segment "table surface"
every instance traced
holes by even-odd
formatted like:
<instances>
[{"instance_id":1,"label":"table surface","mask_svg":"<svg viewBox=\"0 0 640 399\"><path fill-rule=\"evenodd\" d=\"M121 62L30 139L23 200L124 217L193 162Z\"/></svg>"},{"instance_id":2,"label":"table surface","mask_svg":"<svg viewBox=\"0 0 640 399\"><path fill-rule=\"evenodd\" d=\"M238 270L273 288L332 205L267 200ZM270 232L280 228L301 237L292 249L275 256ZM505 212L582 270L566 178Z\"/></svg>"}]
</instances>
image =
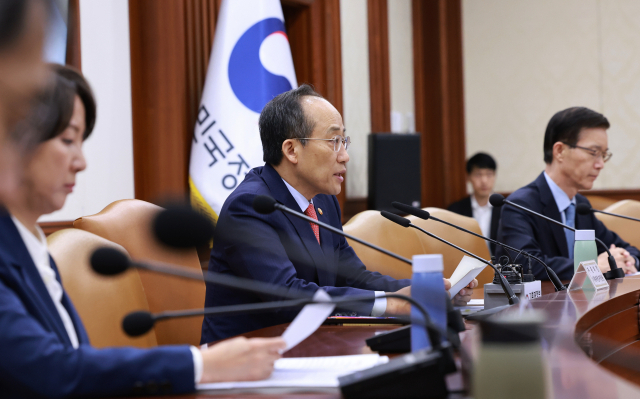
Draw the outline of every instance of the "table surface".
<instances>
[{"instance_id":1,"label":"table surface","mask_svg":"<svg viewBox=\"0 0 640 399\"><path fill-rule=\"evenodd\" d=\"M551 374L551 388L556 398L640 398L640 386L628 381L599 365L587 356L575 341L576 325L586 317L603 319L617 310L612 306L624 301L637 304L640 293L640 276L611 281L609 292L597 294L586 292L555 292L550 282L542 282L542 297L530 301L527 307L546 311L547 317L541 333L545 348L545 353ZM284 354L285 357L332 356L372 353L364 341L378 332L391 330L399 327L394 325L369 325L355 326L322 326L312 335L296 347ZM297 398L301 397L328 398L340 398L340 392L333 393L310 393L275 395L260 395L261 398ZM279 325L251 332L243 335L247 337L272 337L281 335L288 325ZM472 354L475 349L472 336L476 333L472 323L466 323L470 331L464 333L463 344ZM187 395L173 396L181 398L211 398L207 393L195 393ZM247 397L256 398L255 394L214 395L219 398L230 397L236 398ZM483 289L475 289L472 298L483 298ZM511 307L504 312L522 312L521 307Z\"/></svg>"}]
</instances>

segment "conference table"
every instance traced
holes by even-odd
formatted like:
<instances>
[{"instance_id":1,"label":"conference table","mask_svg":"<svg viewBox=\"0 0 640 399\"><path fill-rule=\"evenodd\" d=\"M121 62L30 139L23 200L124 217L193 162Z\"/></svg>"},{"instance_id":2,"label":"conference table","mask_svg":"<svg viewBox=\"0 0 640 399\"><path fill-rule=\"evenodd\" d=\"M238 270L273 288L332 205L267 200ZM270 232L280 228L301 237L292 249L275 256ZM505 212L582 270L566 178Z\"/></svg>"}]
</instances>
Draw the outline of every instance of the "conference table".
<instances>
[{"instance_id":1,"label":"conference table","mask_svg":"<svg viewBox=\"0 0 640 399\"><path fill-rule=\"evenodd\" d=\"M550 386L555 398L602 398L640 398L640 276L633 276L610 281L610 289L604 292L574 291L555 292L550 282L542 282L542 296L533 300L522 306L512 306L502 312L508 313L522 312L524 307L543 310L547 316L541 330L542 342L550 375ZM284 354L284 357L335 356L372 353L364 341L378 332L392 330L398 325L376 325L323 325L312 335L296 347ZM320 399L342 397L337 389L329 393L306 393L277 395L237 394L216 394L217 398L229 397L238 398L244 397L285 398L313 397ZM450 389L468 391L468 364L473 364L463 360L461 369L449 377ZM472 359L477 350L477 340L472 336L478 332L474 323L467 323L468 330L462 334L463 347ZM247 337L279 337L288 325L284 324L242 334ZM194 394L175 396L181 398L211 398L211 393L198 392ZM482 289L475 289L473 297L483 298ZM500 381L496 375L496 384Z\"/></svg>"}]
</instances>

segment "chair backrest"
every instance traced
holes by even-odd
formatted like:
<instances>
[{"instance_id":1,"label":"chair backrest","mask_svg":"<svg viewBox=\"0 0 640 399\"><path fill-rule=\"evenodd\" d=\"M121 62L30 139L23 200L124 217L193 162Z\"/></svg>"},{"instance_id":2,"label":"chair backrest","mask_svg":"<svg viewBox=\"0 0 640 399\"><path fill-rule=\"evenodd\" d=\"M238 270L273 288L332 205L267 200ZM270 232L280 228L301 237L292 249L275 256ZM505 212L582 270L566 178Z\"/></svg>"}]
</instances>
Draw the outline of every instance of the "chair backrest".
<instances>
[{"instance_id":1,"label":"chair backrest","mask_svg":"<svg viewBox=\"0 0 640 399\"><path fill-rule=\"evenodd\" d=\"M591 204L592 208L600 210L603 210L608 207L616 203L616 200L609 198L601 196L595 195L586 195L586 197L589 201Z\"/></svg>"},{"instance_id":2,"label":"chair backrest","mask_svg":"<svg viewBox=\"0 0 640 399\"><path fill-rule=\"evenodd\" d=\"M347 233L393 252L406 258L411 259L413 255L426 253L416 230L404 228L384 218L376 211L369 210L359 213L351 218L348 223L343 226L343 230ZM411 278L412 270L410 265L348 239L349 243L368 270L379 272L397 279Z\"/></svg>"},{"instance_id":3,"label":"chair backrest","mask_svg":"<svg viewBox=\"0 0 640 399\"><path fill-rule=\"evenodd\" d=\"M607 228L618 234L621 238L637 248L640 248L640 226L637 222L599 213L596 213L597 218L603 222ZM608 212L636 218L640 218L640 201L632 200L624 200L617 202L603 210Z\"/></svg>"},{"instance_id":4,"label":"chair backrest","mask_svg":"<svg viewBox=\"0 0 640 399\"><path fill-rule=\"evenodd\" d=\"M423 220L412 216L408 216L412 223L458 246L487 260L490 260L490 253L485 241L471 235L439 222L431 220ZM444 277L449 278L463 257L463 253L443 243L424 234L420 233L420 238L425 249L424 253L439 254L443 254L444 272ZM440 208L423 208L432 215L440 219L465 228L478 234L482 234L479 225L475 219L457 214ZM484 284L492 282L494 274L493 270L488 265L480 274L477 278L481 288Z\"/></svg>"},{"instance_id":5,"label":"chair backrest","mask_svg":"<svg viewBox=\"0 0 640 399\"><path fill-rule=\"evenodd\" d=\"M157 346L156 336L154 330L140 337L134 338L127 336L121 328L121 322L124 316L130 312L149 309L143 287L137 270L130 270L119 276L106 277L100 276L91 270L89 259L94 250L99 247L112 247L124 251L121 246L88 232L76 229L64 229L51 234L47 239L49 250L58 267L64 287L79 313L93 346L100 348L114 346L132 346L144 348Z\"/></svg>"},{"instance_id":6,"label":"chair backrest","mask_svg":"<svg viewBox=\"0 0 640 399\"><path fill-rule=\"evenodd\" d=\"M190 269L202 272L196 249L178 250L164 246L154 236L151 228L152 220L162 208L140 200L120 200L110 204L97 214L80 218L74 221L74 227L88 231L121 245L125 248L132 258L138 260L163 262L183 266ZM204 307L205 286L203 282L183 279L140 270L139 274L145 291L151 312L200 308ZM199 345L203 316L161 321L155 327L158 344L184 344Z\"/></svg>"}]
</instances>

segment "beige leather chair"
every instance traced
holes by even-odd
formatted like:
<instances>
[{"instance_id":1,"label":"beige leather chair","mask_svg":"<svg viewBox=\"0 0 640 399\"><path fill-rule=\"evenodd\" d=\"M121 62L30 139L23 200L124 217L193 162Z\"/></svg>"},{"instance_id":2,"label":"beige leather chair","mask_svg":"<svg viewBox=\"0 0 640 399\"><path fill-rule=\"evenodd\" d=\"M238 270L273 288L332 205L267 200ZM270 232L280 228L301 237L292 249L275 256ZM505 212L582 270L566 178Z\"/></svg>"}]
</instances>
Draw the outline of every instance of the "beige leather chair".
<instances>
[{"instance_id":1,"label":"beige leather chair","mask_svg":"<svg viewBox=\"0 0 640 399\"><path fill-rule=\"evenodd\" d=\"M596 213L596 217L604 223L607 228L618 234L621 238L637 248L640 248L640 224L637 222L599 213ZM633 200L622 200L602 210L613 213L619 214L636 218L640 218L640 202ZM597 209L594 205L592 208Z\"/></svg>"},{"instance_id":2,"label":"beige leather chair","mask_svg":"<svg viewBox=\"0 0 640 399\"><path fill-rule=\"evenodd\" d=\"M490 253L485 241L439 222L431 220L423 220L412 216L408 216L412 223L468 251L477 255L486 260L490 260ZM444 277L449 278L465 254L441 242L420 232L420 239L425 250L424 253L439 254L443 254L444 270ZM479 225L475 219L457 214L440 208L423 208L432 215L438 218L465 228L478 234L482 234ZM494 274L493 270L488 265L480 274L477 278L480 286L492 282Z\"/></svg>"},{"instance_id":3,"label":"beige leather chair","mask_svg":"<svg viewBox=\"0 0 640 399\"><path fill-rule=\"evenodd\" d=\"M130 312L149 309L140 278L136 270L131 270L119 276L107 277L99 276L91 270L89 259L94 250L99 247L109 246L124 251L122 247L96 235L77 229L64 229L51 234L47 239L49 250L58 268L66 291L74 304L87 331L92 345L99 348L114 346L133 346L143 348L157 346L156 336L154 330L140 337L134 338L128 336L122 331L121 324L122 318Z\"/></svg>"},{"instance_id":4,"label":"beige leather chair","mask_svg":"<svg viewBox=\"0 0 640 399\"><path fill-rule=\"evenodd\" d=\"M591 204L592 208L600 210L604 210L608 207L616 203L616 200L605 197L594 195L586 195L586 197L589 201Z\"/></svg>"},{"instance_id":5,"label":"beige leather chair","mask_svg":"<svg viewBox=\"0 0 640 399\"><path fill-rule=\"evenodd\" d=\"M74 221L74 227L91 232L123 246L134 260L158 261L182 266L201 273L201 268L196 249L178 250L164 246L155 239L150 226L154 217L162 208L140 200L121 200L110 204L98 214L82 217ZM155 313L170 310L179 310L200 308L204 307L205 286L203 282L183 279L140 270L139 274L145 291L150 310ZM203 316L161 321L155 327L158 344L184 344L199 345Z\"/></svg>"},{"instance_id":6,"label":"beige leather chair","mask_svg":"<svg viewBox=\"0 0 640 399\"><path fill-rule=\"evenodd\" d=\"M378 211L369 210L359 213L351 218L348 223L343 226L343 230L347 233L393 252L406 258L411 259L413 255L426 253L416 230L402 227L382 217ZM348 239L348 241L358 256L366 266L368 270L379 272L397 279L411 278L412 270L410 265Z\"/></svg>"}]
</instances>

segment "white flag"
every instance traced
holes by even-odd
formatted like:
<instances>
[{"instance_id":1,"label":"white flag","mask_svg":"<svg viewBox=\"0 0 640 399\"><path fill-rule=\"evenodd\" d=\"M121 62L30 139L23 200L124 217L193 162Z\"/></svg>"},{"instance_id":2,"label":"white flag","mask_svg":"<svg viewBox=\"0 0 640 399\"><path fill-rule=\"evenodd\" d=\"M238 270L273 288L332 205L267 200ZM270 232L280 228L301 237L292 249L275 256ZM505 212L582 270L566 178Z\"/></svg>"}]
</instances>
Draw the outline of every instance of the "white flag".
<instances>
[{"instance_id":1,"label":"white flag","mask_svg":"<svg viewBox=\"0 0 640 399\"><path fill-rule=\"evenodd\" d=\"M189 173L191 200L193 207L207 214L215 221L226 198L244 178L251 168L264 165L262 148L258 126L259 115L265 104L278 94L297 87L297 83L282 11L279 0L224 0L220 9L209 66L193 137Z\"/></svg>"}]
</instances>

